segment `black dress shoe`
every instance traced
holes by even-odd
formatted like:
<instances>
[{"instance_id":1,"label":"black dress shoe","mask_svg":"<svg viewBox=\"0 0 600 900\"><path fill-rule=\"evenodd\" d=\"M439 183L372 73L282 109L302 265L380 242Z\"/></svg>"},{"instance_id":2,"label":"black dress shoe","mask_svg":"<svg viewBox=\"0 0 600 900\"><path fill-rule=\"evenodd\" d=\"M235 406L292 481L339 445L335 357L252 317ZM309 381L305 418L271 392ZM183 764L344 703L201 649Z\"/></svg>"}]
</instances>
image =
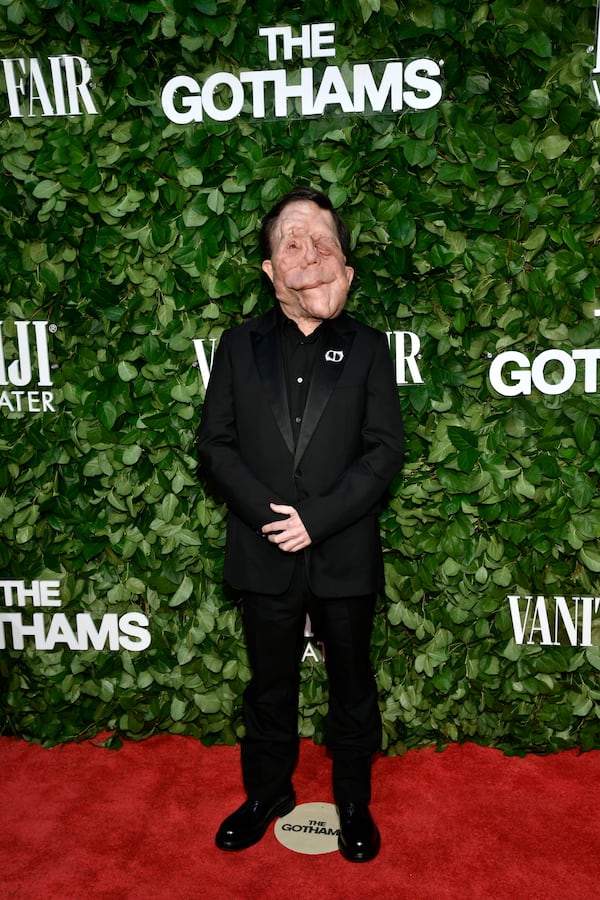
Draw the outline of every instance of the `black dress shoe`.
<instances>
[{"instance_id":1,"label":"black dress shoe","mask_svg":"<svg viewBox=\"0 0 600 900\"><path fill-rule=\"evenodd\" d=\"M223 850L241 850L249 847L258 842L263 836L272 820L277 817L286 815L294 809L296 801L295 794L292 792L272 801L248 800L237 810L223 821L216 835L215 842L217 847Z\"/></svg>"},{"instance_id":2,"label":"black dress shoe","mask_svg":"<svg viewBox=\"0 0 600 900\"><path fill-rule=\"evenodd\" d=\"M338 804L338 809L340 821L340 831L338 842L340 852L348 860L354 862L360 862L372 860L380 850L380 834L370 814L367 803L361 802L346 801Z\"/></svg>"}]
</instances>

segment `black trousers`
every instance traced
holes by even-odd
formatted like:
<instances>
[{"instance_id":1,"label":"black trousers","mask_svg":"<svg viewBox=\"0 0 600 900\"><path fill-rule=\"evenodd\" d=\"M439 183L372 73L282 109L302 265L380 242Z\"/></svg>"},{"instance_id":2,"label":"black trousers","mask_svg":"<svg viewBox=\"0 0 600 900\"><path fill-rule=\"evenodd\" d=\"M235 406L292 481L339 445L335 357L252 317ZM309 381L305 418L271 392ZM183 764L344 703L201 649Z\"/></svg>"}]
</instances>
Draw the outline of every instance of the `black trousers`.
<instances>
[{"instance_id":1,"label":"black trousers","mask_svg":"<svg viewBox=\"0 0 600 900\"><path fill-rule=\"evenodd\" d=\"M269 800L291 790L293 773L298 757L298 713L300 662L303 650L305 618L308 612L317 641L323 641L329 686L329 705L326 723L326 742L333 759L332 781L335 801L353 800L369 802L371 757L381 744L381 722L376 686L370 662L370 644L376 595L323 599L315 597L308 588L304 572L303 555L299 554L292 585L283 595L244 594L242 600L244 627L253 676L244 696L245 737L242 742L242 770L246 792L251 799Z\"/></svg>"}]
</instances>

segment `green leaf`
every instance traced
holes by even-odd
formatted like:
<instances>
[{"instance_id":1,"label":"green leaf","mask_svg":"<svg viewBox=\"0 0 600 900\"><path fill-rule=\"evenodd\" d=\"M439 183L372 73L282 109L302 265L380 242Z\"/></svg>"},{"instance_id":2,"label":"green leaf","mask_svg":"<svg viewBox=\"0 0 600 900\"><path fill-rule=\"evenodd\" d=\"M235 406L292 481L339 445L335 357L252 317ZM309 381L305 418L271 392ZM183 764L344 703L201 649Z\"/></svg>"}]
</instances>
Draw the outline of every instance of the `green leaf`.
<instances>
[{"instance_id":1,"label":"green leaf","mask_svg":"<svg viewBox=\"0 0 600 900\"><path fill-rule=\"evenodd\" d=\"M37 183L33 191L33 196L42 199L46 199L55 195L60 189L60 184L54 181L47 179L45 179Z\"/></svg>"},{"instance_id":2,"label":"green leaf","mask_svg":"<svg viewBox=\"0 0 600 900\"><path fill-rule=\"evenodd\" d=\"M193 580L186 574L173 595L169 601L169 606L174 607L178 606L185 602L191 596L193 589Z\"/></svg>"},{"instance_id":3,"label":"green leaf","mask_svg":"<svg viewBox=\"0 0 600 900\"><path fill-rule=\"evenodd\" d=\"M142 449L137 443L123 449L122 460L125 465L130 466L135 465L139 460L142 454Z\"/></svg>"},{"instance_id":4,"label":"green leaf","mask_svg":"<svg viewBox=\"0 0 600 900\"><path fill-rule=\"evenodd\" d=\"M582 452L586 452L594 439L596 430L594 420L590 417L586 415L578 418L573 425L573 431L578 445Z\"/></svg>"},{"instance_id":5,"label":"green leaf","mask_svg":"<svg viewBox=\"0 0 600 900\"><path fill-rule=\"evenodd\" d=\"M581 548L578 554L580 560L586 568L595 573L600 572L600 552L594 548L585 546Z\"/></svg>"},{"instance_id":6,"label":"green leaf","mask_svg":"<svg viewBox=\"0 0 600 900\"><path fill-rule=\"evenodd\" d=\"M117 418L117 411L114 405L110 401L106 401L98 405L97 410L98 418L107 429L111 430L115 423Z\"/></svg>"},{"instance_id":7,"label":"green leaf","mask_svg":"<svg viewBox=\"0 0 600 900\"><path fill-rule=\"evenodd\" d=\"M429 166L435 159L437 154L435 148L422 141L410 140L403 146L403 151L407 161L411 165L421 167Z\"/></svg>"},{"instance_id":8,"label":"green leaf","mask_svg":"<svg viewBox=\"0 0 600 900\"><path fill-rule=\"evenodd\" d=\"M125 361L120 361L117 367L119 376L122 380L126 382L134 380L137 376L138 373L136 368L131 364Z\"/></svg>"},{"instance_id":9,"label":"green leaf","mask_svg":"<svg viewBox=\"0 0 600 900\"><path fill-rule=\"evenodd\" d=\"M100 699L104 702L108 702L112 699L114 695L115 687L112 681L107 678L103 678L100 682L100 688L99 695Z\"/></svg>"},{"instance_id":10,"label":"green leaf","mask_svg":"<svg viewBox=\"0 0 600 900\"><path fill-rule=\"evenodd\" d=\"M532 142L524 135L520 135L511 141L511 149L514 154L516 159L522 162L528 162L532 157L534 148Z\"/></svg>"},{"instance_id":11,"label":"green leaf","mask_svg":"<svg viewBox=\"0 0 600 900\"><path fill-rule=\"evenodd\" d=\"M224 198L220 190L214 189L208 194L207 203L210 210L218 215L222 215L225 209Z\"/></svg>"},{"instance_id":12,"label":"green leaf","mask_svg":"<svg viewBox=\"0 0 600 900\"><path fill-rule=\"evenodd\" d=\"M178 180L182 186L186 188L198 186L203 184L204 178L202 171L199 168L191 166L184 169L180 169L177 174Z\"/></svg>"},{"instance_id":13,"label":"green leaf","mask_svg":"<svg viewBox=\"0 0 600 900\"><path fill-rule=\"evenodd\" d=\"M187 702L179 697L175 696L172 699L170 707L170 717L176 722L182 720L186 713L187 709Z\"/></svg>"},{"instance_id":14,"label":"green leaf","mask_svg":"<svg viewBox=\"0 0 600 900\"><path fill-rule=\"evenodd\" d=\"M530 32L524 42L523 46L533 51L538 57L547 58L552 57L552 44L548 34L541 32Z\"/></svg>"},{"instance_id":15,"label":"green leaf","mask_svg":"<svg viewBox=\"0 0 600 900\"><path fill-rule=\"evenodd\" d=\"M205 694L195 696L195 702L202 712L206 714L214 714L220 711L221 707L221 702L215 692L209 692Z\"/></svg>"},{"instance_id":16,"label":"green leaf","mask_svg":"<svg viewBox=\"0 0 600 900\"><path fill-rule=\"evenodd\" d=\"M540 139L536 146L536 150L540 151L547 159L556 159L562 156L570 146L571 140L566 136L559 134L550 134Z\"/></svg>"},{"instance_id":17,"label":"green leaf","mask_svg":"<svg viewBox=\"0 0 600 900\"><path fill-rule=\"evenodd\" d=\"M531 91L526 100L521 103L521 107L525 113L535 118L543 118L547 116L550 109L551 102L549 92L545 89L535 89Z\"/></svg>"},{"instance_id":18,"label":"green leaf","mask_svg":"<svg viewBox=\"0 0 600 900\"><path fill-rule=\"evenodd\" d=\"M454 426L448 426L448 435L454 447L459 450L464 450L477 449L477 436L462 427Z\"/></svg>"}]
</instances>

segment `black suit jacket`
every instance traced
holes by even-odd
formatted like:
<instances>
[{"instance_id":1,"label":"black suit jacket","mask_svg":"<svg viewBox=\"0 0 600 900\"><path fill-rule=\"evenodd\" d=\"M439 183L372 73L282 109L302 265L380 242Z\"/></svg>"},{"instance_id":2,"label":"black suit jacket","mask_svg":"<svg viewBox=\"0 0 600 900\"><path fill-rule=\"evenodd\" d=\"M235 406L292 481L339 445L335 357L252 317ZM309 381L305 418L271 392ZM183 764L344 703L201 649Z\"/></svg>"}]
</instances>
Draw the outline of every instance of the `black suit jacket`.
<instances>
[{"instance_id":1,"label":"black suit jacket","mask_svg":"<svg viewBox=\"0 0 600 900\"><path fill-rule=\"evenodd\" d=\"M206 395L198 438L199 460L221 490L229 510L224 576L234 588L260 593L282 593L290 585L295 555L281 551L260 534L261 526L278 518L269 507L270 501L295 506L313 541L305 553L307 577L313 593L324 598L372 593L383 588L383 571L378 517L387 487L401 467L403 448L402 424L392 362L385 335L352 319L346 312L330 322L326 345L315 364L300 434L294 447L286 393L280 330L275 310L223 333L217 350Z\"/></svg>"}]
</instances>

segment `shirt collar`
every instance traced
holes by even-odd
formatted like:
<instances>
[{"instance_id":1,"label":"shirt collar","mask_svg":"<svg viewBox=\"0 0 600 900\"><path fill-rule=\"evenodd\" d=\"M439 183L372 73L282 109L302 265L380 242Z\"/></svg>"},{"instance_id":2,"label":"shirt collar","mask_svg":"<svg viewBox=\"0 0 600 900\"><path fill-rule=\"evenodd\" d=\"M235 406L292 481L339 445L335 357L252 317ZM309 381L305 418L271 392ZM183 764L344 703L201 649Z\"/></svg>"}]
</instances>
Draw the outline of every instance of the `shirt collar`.
<instances>
[{"instance_id":1,"label":"shirt collar","mask_svg":"<svg viewBox=\"0 0 600 900\"><path fill-rule=\"evenodd\" d=\"M277 313L278 323L282 337L289 336L305 343L315 343L323 337L328 331L327 327L328 323L324 321L309 335L305 335L299 328L296 322L285 314L282 309L279 302L276 307Z\"/></svg>"}]
</instances>

